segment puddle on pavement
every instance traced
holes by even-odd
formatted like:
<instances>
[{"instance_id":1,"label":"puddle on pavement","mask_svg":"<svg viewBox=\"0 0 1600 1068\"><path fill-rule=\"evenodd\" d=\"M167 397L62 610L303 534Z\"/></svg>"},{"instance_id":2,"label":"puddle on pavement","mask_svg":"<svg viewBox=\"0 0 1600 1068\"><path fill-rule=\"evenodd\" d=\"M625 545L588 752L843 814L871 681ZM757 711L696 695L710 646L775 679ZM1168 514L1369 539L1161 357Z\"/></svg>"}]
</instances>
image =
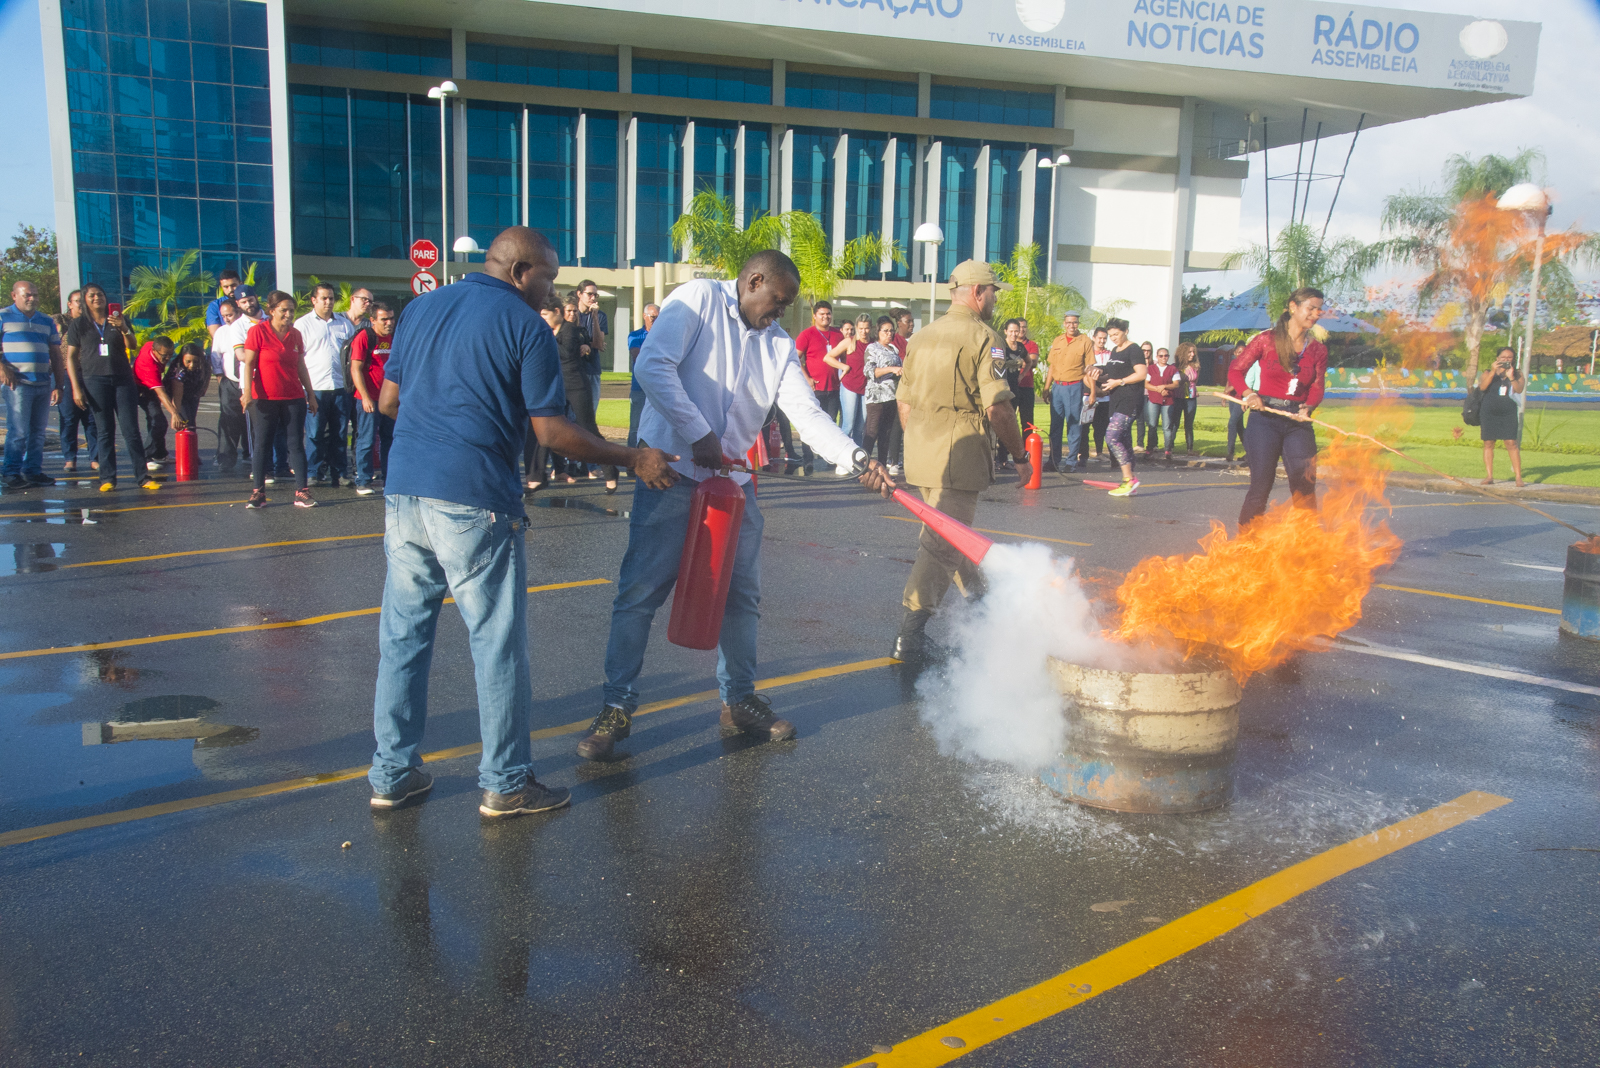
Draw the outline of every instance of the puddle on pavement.
<instances>
[{"instance_id":1,"label":"puddle on pavement","mask_svg":"<svg viewBox=\"0 0 1600 1068\"><path fill-rule=\"evenodd\" d=\"M582 498L566 496L536 496L525 498L525 503L541 508L560 509L585 510L614 517L626 518L630 517L630 512L595 504Z\"/></svg>"},{"instance_id":2,"label":"puddle on pavement","mask_svg":"<svg viewBox=\"0 0 1600 1068\"><path fill-rule=\"evenodd\" d=\"M61 557L65 555L66 543L0 543L0 577L6 576L47 572L55 570Z\"/></svg>"},{"instance_id":3,"label":"puddle on pavement","mask_svg":"<svg viewBox=\"0 0 1600 1068\"><path fill-rule=\"evenodd\" d=\"M63 500L46 499L39 502L40 507L26 511L20 511L10 516L0 512L0 525L33 524L60 525L98 525L99 520L91 517L91 510L87 508L72 508Z\"/></svg>"},{"instance_id":4,"label":"puddle on pavement","mask_svg":"<svg viewBox=\"0 0 1600 1068\"><path fill-rule=\"evenodd\" d=\"M1496 632L1543 639L1555 638L1559 632L1559 624L1553 623L1544 625L1530 624L1509 623L1507 624L1483 624L1487 629Z\"/></svg>"},{"instance_id":5,"label":"puddle on pavement","mask_svg":"<svg viewBox=\"0 0 1600 1068\"><path fill-rule=\"evenodd\" d=\"M128 651L119 649L99 649L90 651L82 662L83 675L87 681L115 684L125 688L147 676L154 677L160 673L134 667L126 662L131 655Z\"/></svg>"}]
</instances>

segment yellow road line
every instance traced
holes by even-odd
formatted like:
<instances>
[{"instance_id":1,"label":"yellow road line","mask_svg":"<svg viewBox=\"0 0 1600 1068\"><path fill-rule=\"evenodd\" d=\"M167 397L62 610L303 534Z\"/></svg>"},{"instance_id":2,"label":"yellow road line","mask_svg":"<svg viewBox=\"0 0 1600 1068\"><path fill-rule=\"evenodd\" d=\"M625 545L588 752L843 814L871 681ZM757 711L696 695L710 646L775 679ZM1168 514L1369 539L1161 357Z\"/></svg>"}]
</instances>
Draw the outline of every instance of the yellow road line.
<instances>
[{"instance_id":1,"label":"yellow road line","mask_svg":"<svg viewBox=\"0 0 1600 1068\"><path fill-rule=\"evenodd\" d=\"M247 498L238 500L193 502L188 503L123 507L119 508L98 508L81 505L71 505L55 512L13 513L0 512L0 520L19 518L63 518L81 514L85 511L95 514L109 514L150 510L156 510L239 504L247 503Z\"/></svg>"},{"instance_id":2,"label":"yellow road line","mask_svg":"<svg viewBox=\"0 0 1600 1068\"><path fill-rule=\"evenodd\" d=\"M0 833L0 848L48 838L83 830L137 821L163 815L221 805L236 801L290 792L364 777L370 769L370 764L321 774L221 792ZM757 682L758 689L767 690L883 667L898 662L890 658L876 658L781 676ZM643 705L635 712L636 716L716 698L719 692L712 690ZM427 763L475 755L481 751L481 742L427 753L421 758ZM531 732L531 739L536 740L574 733L588 727L592 720L586 719Z\"/></svg>"},{"instance_id":3,"label":"yellow road line","mask_svg":"<svg viewBox=\"0 0 1600 1068\"><path fill-rule=\"evenodd\" d=\"M1150 971L1331 880L1509 803L1510 799L1474 790L1452 801L1298 863L1039 984L999 1000L900 1043L889 1053L870 1056L853 1063L851 1068L926 1068L947 1064L979 1048L1071 1008ZM960 1040L954 1048L944 1043L945 1038Z\"/></svg>"},{"instance_id":4,"label":"yellow road line","mask_svg":"<svg viewBox=\"0 0 1600 1068\"><path fill-rule=\"evenodd\" d=\"M1561 610L1530 605L1454 594L1430 590L1383 584L1377 584L1377 588L1395 592L1402 592L1489 605L1514 608L1543 613L1561 615Z\"/></svg>"},{"instance_id":5,"label":"yellow road line","mask_svg":"<svg viewBox=\"0 0 1600 1068\"><path fill-rule=\"evenodd\" d=\"M371 608L326 614L302 619L159 635L105 642L0 653L0 660L5 660L113 649L198 638L304 627L327 622L378 614L382 607ZM530 587L526 591L532 593L608 584L609 579L592 579ZM445 598L444 604L455 604L455 598Z\"/></svg>"},{"instance_id":6,"label":"yellow road line","mask_svg":"<svg viewBox=\"0 0 1600 1068\"><path fill-rule=\"evenodd\" d=\"M66 564L58 566L57 570L103 566L195 556L232 553L251 550L383 537L383 532L374 533L305 539L220 548L185 551L143 556Z\"/></svg>"},{"instance_id":7,"label":"yellow road line","mask_svg":"<svg viewBox=\"0 0 1600 1068\"><path fill-rule=\"evenodd\" d=\"M1020 538L1029 540L1050 542L1081 547L1091 547L1092 543L1087 543L1047 537L1037 535L986 529L987 528L971 528L983 533ZM912 517L888 515L882 515L881 518L911 523L921 523L921 520Z\"/></svg>"},{"instance_id":8,"label":"yellow road line","mask_svg":"<svg viewBox=\"0 0 1600 1068\"><path fill-rule=\"evenodd\" d=\"M1473 506L1486 506L1506 504L1511 502L1474 500L1459 502L1436 502L1413 504L1391 505L1372 505L1371 507L1387 510L1418 508L1454 507Z\"/></svg>"}]
</instances>

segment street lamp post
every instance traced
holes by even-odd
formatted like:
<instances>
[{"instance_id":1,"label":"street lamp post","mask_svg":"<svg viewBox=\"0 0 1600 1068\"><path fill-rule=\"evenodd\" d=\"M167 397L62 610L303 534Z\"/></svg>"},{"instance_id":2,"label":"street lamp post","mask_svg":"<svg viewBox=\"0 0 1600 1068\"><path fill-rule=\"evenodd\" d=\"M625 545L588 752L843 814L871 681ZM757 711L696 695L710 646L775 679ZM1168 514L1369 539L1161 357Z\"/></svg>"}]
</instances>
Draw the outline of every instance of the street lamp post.
<instances>
[{"instance_id":1,"label":"street lamp post","mask_svg":"<svg viewBox=\"0 0 1600 1068\"><path fill-rule=\"evenodd\" d=\"M918 226L913 236L913 240L924 245L924 261L930 281L930 308L928 322L932 324L936 313L936 291L938 270L937 251L944 238L942 230L938 225L932 222L926 222Z\"/></svg>"},{"instance_id":2,"label":"street lamp post","mask_svg":"<svg viewBox=\"0 0 1600 1068\"><path fill-rule=\"evenodd\" d=\"M449 238L449 214L447 180L448 161L446 124L447 118L446 112L448 99L459 94L459 87L452 80L446 80L439 85L428 89L428 98L439 100L440 108L441 168L441 217L442 239L440 246L441 252L441 284L448 284L448 264L451 245Z\"/></svg>"},{"instance_id":3,"label":"street lamp post","mask_svg":"<svg viewBox=\"0 0 1600 1068\"><path fill-rule=\"evenodd\" d=\"M1535 216L1538 226L1526 324L1522 372L1526 375L1530 366L1542 263L1542 254L1547 220L1553 209L1543 189L1532 183L1522 183L1509 188L1497 201L1497 207L1503 210L1529 212Z\"/></svg>"},{"instance_id":4,"label":"street lamp post","mask_svg":"<svg viewBox=\"0 0 1600 1068\"><path fill-rule=\"evenodd\" d=\"M1047 262L1047 282L1053 282L1053 273L1056 256L1057 175L1056 170L1071 163L1070 157L1066 152L1062 152L1053 161L1049 157L1038 160L1038 168L1051 171L1050 207L1049 214Z\"/></svg>"}]
</instances>

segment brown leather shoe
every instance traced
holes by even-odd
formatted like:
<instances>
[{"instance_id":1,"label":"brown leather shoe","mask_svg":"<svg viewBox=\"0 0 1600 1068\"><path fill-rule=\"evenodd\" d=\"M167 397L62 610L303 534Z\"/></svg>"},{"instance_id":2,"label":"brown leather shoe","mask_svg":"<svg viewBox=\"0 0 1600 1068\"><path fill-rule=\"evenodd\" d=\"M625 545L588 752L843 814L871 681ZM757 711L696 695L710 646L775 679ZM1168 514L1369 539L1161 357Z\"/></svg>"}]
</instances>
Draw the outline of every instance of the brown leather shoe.
<instances>
[{"instance_id":1,"label":"brown leather shoe","mask_svg":"<svg viewBox=\"0 0 1600 1068\"><path fill-rule=\"evenodd\" d=\"M752 694L731 705L723 704L719 723L725 733L737 732L766 737L774 741L793 739L796 733L794 725L788 721L777 718L772 710L770 700L763 695Z\"/></svg>"},{"instance_id":2,"label":"brown leather shoe","mask_svg":"<svg viewBox=\"0 0 1600 1068\"><path fill-rule=\"evenodd\" d=\"M578 744L577 751L580 756L589 760L604 760L611 756L616 742L627 738L631 731L631 713L621 707L606 705L591 725L591 733Z\"/></svg>"}]
</instances>

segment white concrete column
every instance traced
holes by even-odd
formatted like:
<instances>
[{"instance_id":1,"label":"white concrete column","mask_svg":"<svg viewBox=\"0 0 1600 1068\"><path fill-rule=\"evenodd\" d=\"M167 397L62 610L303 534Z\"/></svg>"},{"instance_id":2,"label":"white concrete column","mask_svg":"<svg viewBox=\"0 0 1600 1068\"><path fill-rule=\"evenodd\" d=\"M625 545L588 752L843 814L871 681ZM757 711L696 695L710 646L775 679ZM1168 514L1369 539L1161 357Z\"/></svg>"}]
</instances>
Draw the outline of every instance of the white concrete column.
<instances>
[{"instance_id":1,"label":"white concrete column","mask_svg":"<svg viewBox=\"0 0 1600 1068\"><path fill-rule=\"evenodd\" d=\"M837 139L834 157L834 181L833 200L831 208L832 253L836 261L842 256L845 243L848 183L849 139L847 134L841 133Z\"/></svg>"},{"instance_id":2,"label":"white concrete column","mask_svg":"<svg viewBox=\"0 0 1600 1068\"><path fill-rule=\"evenodd\" d=\"M897 166L897 137L889 136L882 162L883 170L880 234L886 242L894 239ZM893 268L893 260L886 254L880 261L880 271L886 273Z\"/></svg>"},{"instance_id":3,"label":"white concrete column","mask_svg":"<svg viewBox=\"0 0 1600 1068\"><path fill-rule=\"evenodd\" d=\"M685 214L689 212L694 194L695 176L695 122L691 119L686 122L681 147L681 168L680 213ZM680 262L692 263L694 252L692 243L686 239L680 251Z\"/></svg>"},{"instance_id":4,"label":"white concrete column","mask_svg":"<svg viewBox=\"0 0 1600 1068\"><path fill-rule=\"evenodd\" d=\"M629 116L626 123L626 181L622 183L625 187L626 217L626 260L631 262L636 256L637 216L637 144L638 136L636 116Z\"/></svg>"},{"instance_id":5,"label":"white concrete column","mask_svg":"<svg viewBox=\"0 0 1600 1068\"><path fill-rule=\"evenodd\" d=\"M643 310L645 305L644 292L645 288L644 275L644 269L642 265L636 265L632 266L633 282L632 307L635 322L643 323Z\"/></svg>"},{"instance_id":6,"label":"white concrete column","mask_svg":"<svg viewBox=\"0 0 1600 1068\"><path fill-rule=\"evenodd\" d=\"M990 166L991 153L989 144L982 144L976 163L974 210L974 258L985 262L988 258L988 250L987 241L989 220Z\"/></svg>"},{"instance_id":7,"label":"white concrete column","mask_svg":"<svg viewBox=\"0 0 1600 1068\"><path fill-rule=\"evenodd\" d=\"M1169 323L1166 332L1170 347L1175 351L1181 317L1184 276L1191 236L1193 211L1192 172L1196 103L1196 97L1184 97L1180 110L1176 150L1178 166L1174 192L1172 254L1168 308Z\"/></svg>"},{"instance_id":8,"label":"white concrete column","mask_svg":"<svg viewBox=\"0 0 1600 1068\"><path fill-rule=\"evenodd\" d=\"M454 128L451 140L454 159L451 169L453 185L452 208L453 221L450 237L451 242L469 233L467 103L465 97L457 96L452 101L452 120ZM466 31L456 27L452 32L452 78L460 81L466 78ZM453 258L450 248L441 249L441 255Z\"/></svg>"},{"instance_id":9,"label":"white concrete column","mask_svg":"<svg viewBox=\"0 0 1600 1068\"><path fill-rule=\"evenodd\" d=\"M736 226L742 229L745 224L745 189L746 155L745 124L741 122L737 129L735 146L734 185L733 200Z\"/></svg>"},{"instance_id":10,"label":"white concrete column","mask_svg":"<svg viewBox=\"0 0 1600 1068\"><path fill-rule=\"evenodd\" d=\"M939 203L941 193L942 141L932 141L928 148L925 165L927 174L926 187L925 219L942 227ZM938 250L944 247L923 244L923 276L938 278ZM954 234L946 234L946 243L954 239Z\"/></svg>"},{"instance_id":11,"label":"white concrete column","mask_svg":"<svg viewBox=\"0 0 1600 1068\"><path fill-rule=\"evenodd\" d=\"M1038 169L1038 153L1036 149L1029 149L1024 155L1020 164L1018 238L1018 244L1031 244L1035 242L1034 223L1036 208L1036 192Z\"/></svg>"},{"instance_id":12,"label":"white concrete column","mask_svg":"<svg viewBox=\"0 0 1600 1068\"><path fill-rule=\"evenodd\" d=\"M575 176L575 256L580 265L587 255L587 144L586 112L580 111L576 131Z\"/></svg>"},{"instance_id":13,"label":"white concrete column","mask_svg":"<svg viewBox=\"0 0 1600 1068\"><path fill-rule=\"evenodd\" d=\"M41 36L56 235L57 239L60 310L65 312L68 293L80 287L82 280L76 223L76 210L64 50L64 34L59 0L39 0ZM270 50L273 8L269 6L269 60L273 84L277 83L280 70ZM276 14L280 40L282 36L281 0L277 0ZM274 157L274 193L277 200L278 174Z\"/></svg>"},{"instance_id":14,"label":"white concrete column","mask_svg":"<svg viewBox=\"0 0 1600 1068\"><path fill-rule=\"evenodd\" d=\"M780 210L785 213L793 209L793 131L785 126L781 142L779 183L780 193Z\"/></svg>"},{"instance_id":15,"label":"white concrete column","mask_svg":"<svg viewBox=\"0 0 1600 1068\"><path fill-rule=\"evenodd\" d=\"M521 133L520 176L521 195L520 202L520 223L525 227L529 225L530 215L529 202L530 176L529 153L529 108L524 104L522 111Z\"/></svg>"},{"instance_id":16,"label":"white concrete column","mask_svg":"<svg viewBox=\"0 0 1600 1068\"><path fill-rule=\"evenodd\" d=\"M608 341L612 345L613 361L612 372L629 372L629 354L626 338L633 328L632 323L641 321L631 316L631 308L620 306L616 309L612 325L612 332Z\"/></svg>"},{"instance_id":17,"label":"white concrete column","mask_svg":"<svg viewBox=\"0 0 1600 1068\"><path fill-rule=\"evenodd\" d=\"M269 70L269 95L272 136L272 159L274 210L274 248L275 272L279 289L294 291L291 136L287 70L287 52L283 0L267 0L267 15ZM60 34L59 8L55 24ZM74 259L77 251L75 239L72 246ZM58 251L63 243L58 232Z\"/></svg>"}]
</instances>

